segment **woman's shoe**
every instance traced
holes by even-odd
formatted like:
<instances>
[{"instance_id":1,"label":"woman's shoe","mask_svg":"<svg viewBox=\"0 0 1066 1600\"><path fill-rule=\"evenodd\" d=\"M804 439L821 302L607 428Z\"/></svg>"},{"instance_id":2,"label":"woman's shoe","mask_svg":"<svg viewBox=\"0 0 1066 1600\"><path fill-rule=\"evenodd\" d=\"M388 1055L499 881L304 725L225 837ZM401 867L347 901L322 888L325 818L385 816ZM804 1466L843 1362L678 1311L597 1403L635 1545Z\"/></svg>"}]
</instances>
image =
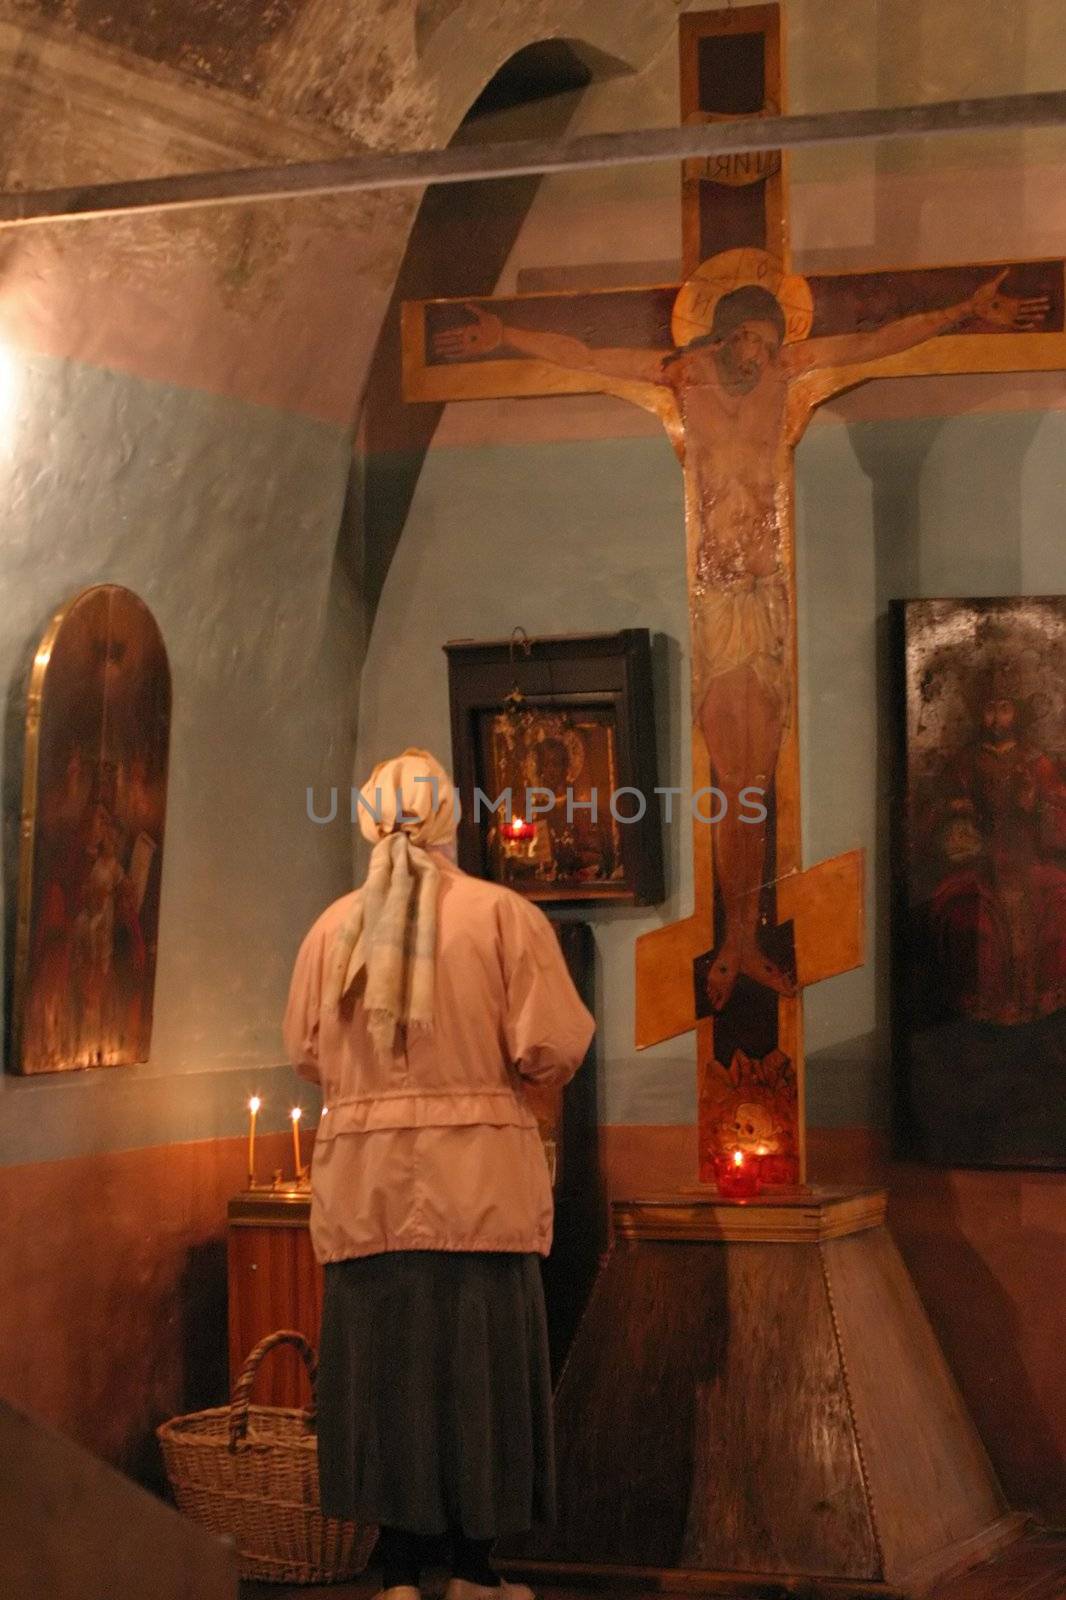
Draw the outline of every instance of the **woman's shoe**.
<instances>
[{"instance_id":1,"label":"woman's shoe","mask_svg":"<svg viewBox=\"0 0 1066 1600\"><path fill-rule=\"evenodd\" d=\"M458 1578L452 1578L445 1589L444 1600L535 1600L533 1591L525 1585L513 1584L503 1581L496 1587L480 1585Z\"/></svg>"}]
</instances>

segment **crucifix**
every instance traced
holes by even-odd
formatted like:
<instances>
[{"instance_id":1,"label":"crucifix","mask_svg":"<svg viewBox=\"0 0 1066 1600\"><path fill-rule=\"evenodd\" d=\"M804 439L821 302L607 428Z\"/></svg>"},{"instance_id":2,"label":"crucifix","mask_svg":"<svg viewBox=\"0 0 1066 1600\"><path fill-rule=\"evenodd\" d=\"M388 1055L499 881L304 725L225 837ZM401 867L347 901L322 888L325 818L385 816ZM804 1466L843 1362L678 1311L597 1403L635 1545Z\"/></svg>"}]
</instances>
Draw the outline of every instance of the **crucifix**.
<instances>
[{"instance_id":1,"label":"crucifix","mask_svg":"<svg viewBox=\"0 0 1066 1600\"><path fill-rule=\"evenodd\" d=\"M405 393L411 401L605 392L642 407L660 418L684 474L693 735L692 792L709 797L693 823L695 902L691 917L639 937L636 947L636 1041L640 1049L696 1028L700 1183L713 1180L715 1159L739 1149L759 1155L765 1181L785 1189L805 1182L802 990L862 962L863 862L857 850L803 872L800 857L793 452L817 406L868 379L920 374L1028 371L1066 367L1063 262L1011 262L802 277L789 268L784 160L775 154L721 156L685 164L682 185L684 259L681 284L645 288L414 303L404 306ZM686 14L681 23L681 105L687 121L770 115L782 109L779 7L770 5Z\"/></svg>"}]
</instances>

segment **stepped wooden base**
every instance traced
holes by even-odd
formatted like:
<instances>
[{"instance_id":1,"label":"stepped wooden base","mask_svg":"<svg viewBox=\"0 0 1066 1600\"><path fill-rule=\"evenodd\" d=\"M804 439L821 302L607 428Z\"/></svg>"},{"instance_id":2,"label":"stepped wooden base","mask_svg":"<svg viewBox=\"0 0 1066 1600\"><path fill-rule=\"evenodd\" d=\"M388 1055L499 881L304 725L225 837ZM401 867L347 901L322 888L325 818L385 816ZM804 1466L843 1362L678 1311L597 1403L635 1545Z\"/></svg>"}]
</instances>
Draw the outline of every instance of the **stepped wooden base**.
<instances>
[{"instance_id":1,"label":"stepped wooden base","mask_svg":"<svg viewBox=\"0 0 1066 1600\"><path fill-rule=\"evenodd\" d=\"M601 1588L639 1587L766 1597L908 1597L926 1593L936 1581L976 1563L1018 1535L1024 1519L1011 1517L910 1279L884 1224L883 1191L851 1190L773 1196L740 1203L690 1193L615 1204L616 1242L599 1275L555 1396L560 1515L554 1532L509 1545L510 1568Z\"/></svg>"},{"instance_id":2,"label":"stepped wooden base","mask_svg":"<svg viewBox=\"0 0 1066 1600\"><path fill-rule=\"evenodd\" d=\"M495 1562L507 1576L537 1586L552 1581L565 1582L591 1594L646 1596L650 1593L719 1597L728 1600L912 1600L916 1596L929 1596L930 1585L940 1585L986 1561L1019 1539L1032 1525L1030 1519L1021 1513L1008 1513L976 1538L936 1554L934 1569L922 1564L899 1584L875 1580L721 1571L622 1567L514 1559Z\"/></svg>"},{"instance_id":3,"label":"stepped wooden base","mask_svg":"<svg viewBox=\"0 0 1066 1600\"><path fill-rule=\"evenodd\" d=\"M654 1196L635 1201L618 1201L613 1208L615 1239L622 1240L793 1243L816 1243L885 1224L886 1191L877 1189L770 1191L754 1200L725 1200L712 1189L694 1187L677 1195Z\"/></svg>"}]
</instances>

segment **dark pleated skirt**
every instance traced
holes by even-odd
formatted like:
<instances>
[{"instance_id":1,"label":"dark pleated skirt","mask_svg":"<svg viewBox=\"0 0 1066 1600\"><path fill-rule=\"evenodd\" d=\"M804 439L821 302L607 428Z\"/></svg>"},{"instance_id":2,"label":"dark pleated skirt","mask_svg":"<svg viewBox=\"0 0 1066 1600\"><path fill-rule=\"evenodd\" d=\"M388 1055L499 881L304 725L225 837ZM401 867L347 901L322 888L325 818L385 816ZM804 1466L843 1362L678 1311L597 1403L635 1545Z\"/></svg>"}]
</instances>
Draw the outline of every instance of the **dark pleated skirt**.
<instances>
[{"instance_id":1,"label":"dark pleated skirt","mask_svg":"<svg viewBox=\"0 0 1066 1600\"><path fill-rule=\"evenodd\" d=\"M489 1252L397 1251L327 1265L318 1387L318 1448L322 1501L325 1514L432 1535L458 1526L471 1539L489 1539L552 1523L555 1509L551 1392L546 1323L538 1256Z\"/></svg>"}]
</instances>

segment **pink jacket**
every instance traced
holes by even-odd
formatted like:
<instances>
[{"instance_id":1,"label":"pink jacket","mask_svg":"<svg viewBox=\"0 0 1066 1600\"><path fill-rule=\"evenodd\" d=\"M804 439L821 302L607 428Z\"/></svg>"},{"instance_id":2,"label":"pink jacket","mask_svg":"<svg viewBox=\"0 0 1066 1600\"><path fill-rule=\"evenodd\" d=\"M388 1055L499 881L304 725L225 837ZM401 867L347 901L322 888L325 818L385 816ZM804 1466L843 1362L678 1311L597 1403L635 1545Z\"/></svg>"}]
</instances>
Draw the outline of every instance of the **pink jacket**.
<instances>
[{"instance_id":1,"label":"pink jacket","mask_svg":"<svg viewBox=\"0 0 1066 1600\"><path fill-rule=\"evenodd\" d=\"M380 1062L370 1040L361 999L343 1003L339 1011L319 1013L322 983L333 934L348 917L359 890L332 904L312 926L297 957L283 1028L286 1050L301 1074L321 1084L325 1101L312 1163L311 1237L318 1260L329 1262L391 1250L422 1249L548 1252L552 1241L553 1202L547 1164L534 1116L525 1099L523 1080L543 1085L566 1083L586 1054L595 1023L576 993L550 922L536 906L510 890L469 876L441 855L433 1034L413 1041L389 1066Z\"/></svg>"}]
</instances>

